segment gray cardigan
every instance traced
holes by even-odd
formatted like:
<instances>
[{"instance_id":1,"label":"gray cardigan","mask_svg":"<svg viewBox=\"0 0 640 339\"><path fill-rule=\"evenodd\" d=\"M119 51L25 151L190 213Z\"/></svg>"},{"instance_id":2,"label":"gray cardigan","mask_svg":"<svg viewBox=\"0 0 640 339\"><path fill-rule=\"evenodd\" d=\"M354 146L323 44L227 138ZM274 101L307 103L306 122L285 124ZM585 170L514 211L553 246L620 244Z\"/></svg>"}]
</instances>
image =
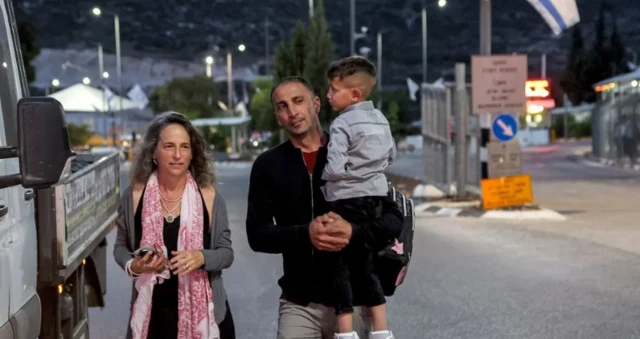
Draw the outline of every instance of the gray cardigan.
<instances>
[{"instance_id":1,"label":"gray cardigan","mask_svg":"<svg viewBox=\"0 0 640 339\"><path fill-rule=\"evenodd\" d=\"M216 190L212 211L211 224L211 243L213 248L203 250L205 261L204 269L209 272L209 276L214 304L214 314L216 322L219 324L225 319L227 295L223 285L222 270L230 267L234 259L234 255L232 247L226 204L220 192ZM134 231L135 229L132 187L130 187L123 193L118 211L117 226L117 236L113 252L115 260L123 270L127 262L134 257L131 253L135 250L133 246L135 239ZM132 283L131 307L137 296L137 291ZM130 326L128 326L127 337L130 338Z\"/></svg>"}]
</instances>

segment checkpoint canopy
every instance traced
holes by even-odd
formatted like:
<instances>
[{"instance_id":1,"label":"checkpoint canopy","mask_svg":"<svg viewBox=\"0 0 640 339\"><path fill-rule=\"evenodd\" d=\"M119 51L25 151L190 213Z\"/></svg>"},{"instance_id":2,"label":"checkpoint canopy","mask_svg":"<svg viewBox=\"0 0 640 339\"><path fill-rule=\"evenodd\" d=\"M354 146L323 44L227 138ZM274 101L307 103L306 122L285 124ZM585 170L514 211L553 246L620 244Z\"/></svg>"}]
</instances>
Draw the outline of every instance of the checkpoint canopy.
<instances>
[{"instance_id":1,"label":"checkpoint canopy","mask_svg":"<svg viewBox=\"0 0 640 339\"><path fill-rule=\"evenodd\" d=\"M210 118L206 118L196 119L191 121L192 125L196 127L231 126L231 131L232 153L235 154L239 153L239 139L246 139L248 132L248 125L251 120L251 116L244 116L242 117L232 117Z\"/></svg>"},{"instance_id":2,"label":"checkpoint canopy","mask_svg":"<svg viewBox=\"0 0 640 339\"><path fill-rule=\"evenodd\" d=\"M79 125L87 125L95 134L107 136L111 135L115 124L116 133L121 136L130 134L134 130L144 128L148 122L152 117L152 113L147 110L141 110L139 105L135 102L128 98L119 96L110 91L102 90L82 83L78 83L69 87L48 95L61 103L65 111L67 122ZM122 101L122 111L119 109Z\"/></svg>"},{"instance_id":3,"label":"checkpoint canopy","mask_svg":"<svg viewBox=\"0 0 640 339\"><path fill-rule=\"evenodd\" d=\"M111 98L107 98L104 91L85 84L80 83L48 95L59 101L63 106L66 112L101 112L120 111L120 97L114 94ZM122 97L122 110L127 110L138 109L137 104L127 98Z\"/></svg>"}]
</instances>

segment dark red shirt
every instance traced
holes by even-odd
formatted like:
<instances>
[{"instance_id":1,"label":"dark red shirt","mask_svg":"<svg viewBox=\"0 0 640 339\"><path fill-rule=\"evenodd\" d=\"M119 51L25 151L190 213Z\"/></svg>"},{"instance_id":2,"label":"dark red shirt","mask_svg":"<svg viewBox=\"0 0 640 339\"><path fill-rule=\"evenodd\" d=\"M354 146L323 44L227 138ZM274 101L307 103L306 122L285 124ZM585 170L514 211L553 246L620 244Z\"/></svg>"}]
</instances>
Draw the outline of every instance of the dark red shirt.
<instances>
[{"instance_id":1,"label":"dark red shirt","mask_svg":"<svg viewBox=\"0 0 640 339\"><path fill-rule=\"evenodd\" d=\"M316 162L318 151L313 151L315 152L302 152L303 154L304 160L306 165L309 172L310 173L312 173Z\"/></svg>"}]
</instances>

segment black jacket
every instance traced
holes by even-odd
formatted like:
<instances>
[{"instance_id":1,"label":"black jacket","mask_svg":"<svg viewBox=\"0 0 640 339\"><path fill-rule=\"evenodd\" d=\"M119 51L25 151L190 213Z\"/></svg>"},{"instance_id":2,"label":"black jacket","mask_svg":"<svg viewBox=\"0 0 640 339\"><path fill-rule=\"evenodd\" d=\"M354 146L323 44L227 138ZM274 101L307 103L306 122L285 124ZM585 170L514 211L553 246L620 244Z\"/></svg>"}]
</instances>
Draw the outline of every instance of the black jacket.
<instances>
[{"instance_id":1,"label":"black jacket","mask_svg":"<svg viewBox=\"0 0 640 339\"><path fill-rule=\"evenodd\" d=\"M283 255L284 274L278 282L282 290L282 297L289 301L304 305L310 302L321 303L323 299L317 263L314 259L314 254L317 250L311 245L308 227L313 219L328 212L328 205L320 189L325 184L321 179L323 169L327 162L327 149L325 145L319 149L312 176L307 170L301 150L295 147L288 141L261 154L255 161L252 168L250 180L246 229L249 244L253 251ZM396 203L389 199L383 203L383 216L371 224L352 224L353 233L350 243L372 242L377 243L395 238L401 233L403 217Z\"/></svg>"}]
</instances>

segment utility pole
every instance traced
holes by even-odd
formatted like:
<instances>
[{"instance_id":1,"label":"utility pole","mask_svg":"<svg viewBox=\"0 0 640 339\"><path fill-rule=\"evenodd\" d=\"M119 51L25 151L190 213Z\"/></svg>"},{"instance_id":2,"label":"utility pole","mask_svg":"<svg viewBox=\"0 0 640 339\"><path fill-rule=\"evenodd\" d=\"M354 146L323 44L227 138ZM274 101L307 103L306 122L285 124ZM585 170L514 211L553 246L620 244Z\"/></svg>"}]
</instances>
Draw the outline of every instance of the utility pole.
<instances>
[{"instance_id":1,"label":"utility pole","mask_svg":"<svg viewBox=\"0 0 640 339\"><path fill-rule=\"evenodd\" d=\"M355 51L355 0L350 0L350 55L352 56L356 54Z\"/></svg>"},{"instance_id":2,"label":"utility pole","mask_svg":"<svg viewBox=\"0 0 640 339\"><path fill-rule=\"evenodd\" d=\"M103 89L104 83L104 66L103 49L102 44L98 44L98 48L99 70L99 76L101 88L103 99L103 110L106 110L106 96L104 88Z\"/></svg>"},{"instance_id":3,"label":"utility pole","mask_svg":"<svg viewBox=\"0 0 640 339\"><path fill-rule=\"evenodd\" d=\"M464 197L466 193L468 162L468 152L466 139L468 122L468 99L466 87L466 71L464 63L456 63L455 68L455 86L456 92L455 98L456 136L456 147L457 177L457 196Z\"/></svg>"},{"instance_id":4,"label":"utility pole","mask_svg":"<svg viewBox=\"0 0 640 339\"><path fill-rule=\"evenodd\" d=\"M490 55L492 42L491 41L491 0L480 0L480 55ZM491 130L490 131L491 123L491 114L482 114L480 118L481 136L480 134L481 146L485 151L490 140ZM485 157L481 157L480 171L481 179L488 179L488 159ZM486 154L487 152L481 152L481 154Z\"/></svg>"},{"instance_id":5,"label":"utility pole","mask_svg":"<svg viewBox=\"0 0 640 339\"><path fill-rule=\"evenodd\" d=\"M116 40L117 69L118 89L120 107L119 108L120 112L120 116L122 120L123 126L123 130L126 130L126 126L125 119L123 115L123 97L124 95L122 85L122 74L121 51L120 33L119 16L115 14L114 19L114 25ZM115 114L114 112L113 135L113 145L116 146L116 139L115 118Z\"/></svg>"},{"instance_id":6,"label":"utility pole","mask_svg":"<svg viewBox=\"0 0 640 339\"><path fill-rule=\"evenodd\" d=\"M265 75L268 75L270 70L270 58L269 49L270 51L269 40L270 36L269 35L269 20L267 16L265 19ZM310 0L311 3L314 0Z\"/></svg>"},{"instance_id":7,"label":"utility pole","mask_svg":"<svg viewBox=\"0 0 640 339\"><path fill-rule=\"evenodd\" d=\"M232 116L233 116L233 85L232 64L232 57L231 50L228 50L227 55L227 74L228 96L228 109Z\"/></svg>"},{"instance_id":8,"label":"utility pole","mask_svg":"<svg viewBox=\"0 0 640 339\"><path fill-rule=\"evenodd\" d=\"M427 11L425 7L423 7L422 12L422 59L423 57L422 63L423 83L427 83Z\"/></svg>"},{"instance_id":9,"label":"utility pole","mask_svg":"<svg viewBox=\"0 0 640 339\"><path fill-rule=\"evenodd\" d=\"M480 55L491 55L492 39L492 33L491 0L480 0Z\"/></svg>"},{"instance_id":10,"label":"utility pole","mask_svg":"<svg viewBox=\"0 0 640 339\"><path fill-rule=\"evenodd\" d=\"M310 19L313 18L314 14L314 0L309 0L309 17Z\"/></svg>"},{"instance_id":11,"label":"utility pole","mask_svg":"<svg viewBox=\"0 0 640 339\"><path fill-rule=\"evenodd\" d=\"M382 32L378 32L377 37L377 86L379 97L377 105L379 110L383 109L382 108Z\"/></svg>"}]
</instances>

